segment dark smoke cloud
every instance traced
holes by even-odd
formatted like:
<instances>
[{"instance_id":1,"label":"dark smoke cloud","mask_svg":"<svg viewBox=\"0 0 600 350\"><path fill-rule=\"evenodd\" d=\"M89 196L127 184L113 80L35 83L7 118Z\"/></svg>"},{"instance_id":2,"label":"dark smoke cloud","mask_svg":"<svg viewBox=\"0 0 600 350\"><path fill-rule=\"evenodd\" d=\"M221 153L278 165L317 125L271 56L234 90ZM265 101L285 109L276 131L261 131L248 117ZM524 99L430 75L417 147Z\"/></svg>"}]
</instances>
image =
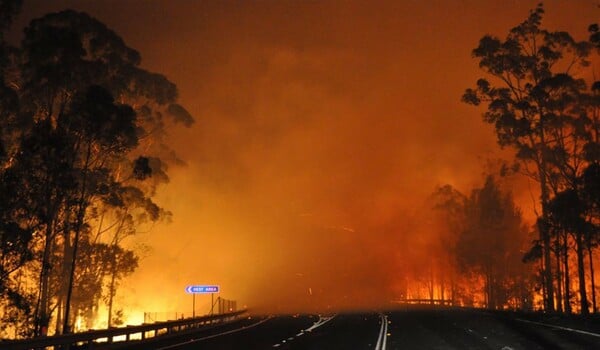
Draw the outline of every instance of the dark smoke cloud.
<instances>
[{"instance_id":1,"label":"dark smoke cloud","mask_svg":"<svg viewBox=\"0 0 600 350\"><path fill-rule=\"evenodd\" d=\"M436 185L448 183L467 193L472 186L481 184L486 159L507 156L498 150L492 129L481 122L480 112L459 102L462 92L481 75L469 54L484 33L502 34L522 20L538 1L395 1L385 2L226 1L127 1L26 1L22 22L48 11L71 7L88 12L106 23L142 54L144 67L164 74L178 84L182 104L197 118L190 130L171 129L172 144L189 166L171 168L171 183L160 191L160 202L175 214L172 222L137 238L151 246L151 253L142 262L142 267L125 288L136 293L136 301L126 300L132 308L185 309L189 302L182 289L192 283L220 283L225 298L239 299L242 304L279 311L376 306L396 297L395 284L402 279L402 267L432 252L412 250L436 228L423 228L418 221L426 219L424 201ZM599 9L590 1L548 1L546 25L583 37L586 26L598 19ZM524 208L531 208L526 183L519 182L514 189Z\"/></svg>"}]
</instances>

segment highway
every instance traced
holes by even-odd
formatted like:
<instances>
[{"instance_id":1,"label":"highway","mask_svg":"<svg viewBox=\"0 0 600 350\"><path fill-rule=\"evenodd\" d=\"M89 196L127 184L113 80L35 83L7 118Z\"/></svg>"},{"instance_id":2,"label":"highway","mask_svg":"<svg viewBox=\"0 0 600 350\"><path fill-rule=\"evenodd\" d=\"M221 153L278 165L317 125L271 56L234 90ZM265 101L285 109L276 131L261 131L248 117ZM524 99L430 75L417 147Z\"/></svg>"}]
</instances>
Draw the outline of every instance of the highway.
<instances>
[{"instance_id":1,"label":"highway","mask_svg":"<svg viewBox=\"0 0 600 350\"><path fill-rule=\"evenodd\" d=\"M181 335L144 344L143 349L170 350L215 349L366 349L374 350L397 349L438 349L442 350L465 349L495 349L499 350L538 349L567 349L571 350L586 349L600 349L600 328L598 324L583 323L576 328L572 325L566 326L539 320L525 319L500 313L492 313L481 310L459 309L425 309L421 308L380 312L350 313L325 315L268 316L247 318L233 323L186 335ZM128 348L139 349L140 344Z\"/></svg>"}]
</instances>

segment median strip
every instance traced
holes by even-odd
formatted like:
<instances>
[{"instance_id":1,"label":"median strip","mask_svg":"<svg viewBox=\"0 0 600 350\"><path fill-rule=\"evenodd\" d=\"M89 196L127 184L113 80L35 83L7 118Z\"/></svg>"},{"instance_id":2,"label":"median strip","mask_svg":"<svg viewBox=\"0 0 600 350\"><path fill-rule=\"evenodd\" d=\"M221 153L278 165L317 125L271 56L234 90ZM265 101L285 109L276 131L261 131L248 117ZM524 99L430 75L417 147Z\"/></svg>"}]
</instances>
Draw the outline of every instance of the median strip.
<instances>
[{"instance_id":1,"label":"median strip","mask_svg":"<svg viewBox=\"0 0 600 350\"><path fill-rule=\"evenodd\" d=\"M385 350L386 348L387 341L388 321L387 315L383 314L380 314L381 324L380 330L378 338L376 345L375 350Z\"/></svg>"}]
</instances>

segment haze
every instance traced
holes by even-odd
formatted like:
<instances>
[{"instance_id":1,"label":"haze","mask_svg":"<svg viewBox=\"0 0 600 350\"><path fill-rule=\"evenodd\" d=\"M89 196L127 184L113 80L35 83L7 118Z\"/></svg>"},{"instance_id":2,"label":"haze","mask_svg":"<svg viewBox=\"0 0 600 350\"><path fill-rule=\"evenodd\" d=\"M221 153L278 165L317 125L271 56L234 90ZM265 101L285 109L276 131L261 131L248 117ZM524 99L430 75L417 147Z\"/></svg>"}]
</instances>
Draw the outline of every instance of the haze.
<instances>
[{"instance_id":1,"label":"haze","mask_svg":"<svg viewBox=\"0 0 600 350\"><path fill-rule=\"evenodd\" d=\"M481 122L480 111L460 103L461 95L481 74L470 52L485 33L502 36L528 14L538 1L395 1L383 2L275 1L26 1L15 28L21 28L32 18L68 7L90 13L121 35L127 44L141 52L144 68L164 74L178 85L182 103L198 120L190 130L171 130L171 144L187 165L170 168L171 182L160 190L159 202L173 213L173 223L157 225L130 244L148 246L139 270L128 279L119 297L127 309L141 311L187 310L192 304L184 289L187 284L220 284L222 296L252 308L279 311L373 307L397 298L396 285L403 279L402 266L417 264L434 251L419 250L427 236L435 235L435 228L424 225L427 215L426 199L436 186L448 183L465 192L481 184L488 159L502 158L491 127ZM545 25L584 38L587 26L600 18L599 1L546 1ZM517 179L511 188L527 216L534 209L526 181Z\"/></svg>"}]
</instances>

